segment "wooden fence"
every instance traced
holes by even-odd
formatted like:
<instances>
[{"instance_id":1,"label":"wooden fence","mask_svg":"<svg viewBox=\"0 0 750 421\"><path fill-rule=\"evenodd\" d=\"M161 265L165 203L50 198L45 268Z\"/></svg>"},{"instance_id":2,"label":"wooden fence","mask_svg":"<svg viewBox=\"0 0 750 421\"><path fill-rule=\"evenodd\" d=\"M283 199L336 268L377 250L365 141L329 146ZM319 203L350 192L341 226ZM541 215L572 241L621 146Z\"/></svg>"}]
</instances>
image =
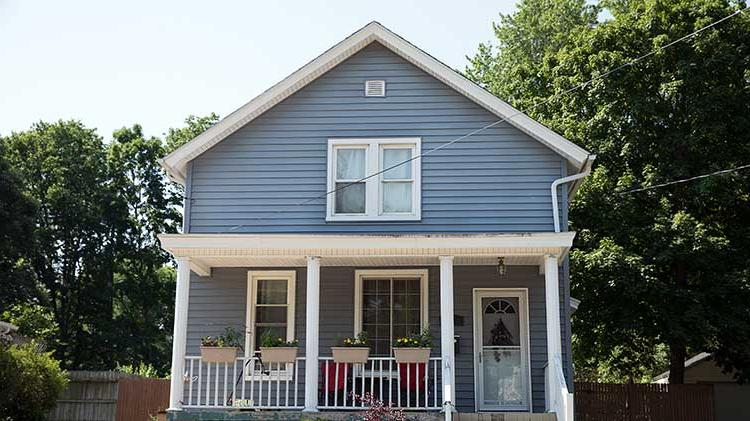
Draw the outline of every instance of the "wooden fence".
<instances>
[{"instance_id":1,"label":"wooden fence","mask_svg":"<svg viewBox=\"0 0 750 421\"><path fill-rule=\"evenodd\" d=\"M170 381L161 379L137 378L128 378L126 379L121 379L119 383L116 420L119 421L131 420L136 421L149 421L150 417L157 415L158 411L167 409L169 398Z\"/></svg>"},{"instance_id":2,"label":"wooden fence","mask_svg":"<svg viewBox=\"0 0 750 421\"><path fill-rule=\"evenodd\" d=\"M695 384L678 385L662 384L621 384L575 383L575 413L577 421L714 421L713 389L711 385Z\"/></svg>"},{"instance_id":3,"label":"wooden fence","mask_svg":"<svg viewBox=\"0 0 750 421\"><path fill-rule=\"evenodd\" d=\"M70 381L68 386L52 411L48 415L49 421L148 421L161 410L166 409L169 399L169 380L153 379L127 375L122 373L106 371L99 372L91 371L72 371L68 373Z\"/></svg>"},{"instance_id":4,"label":"wooden fence","mask_svg":"<svg viewBox=\"0 0 750 421\"><path fill-rule=\"evenodd\" d=\"M121 373L105 371L101 372L95 371L72 371L68 373L69 379L69 384L54 408L47 417L51 421L110 421L114 419L116 409L118 390L118 381L126 375Z\"/></svg>"}]
</instances>

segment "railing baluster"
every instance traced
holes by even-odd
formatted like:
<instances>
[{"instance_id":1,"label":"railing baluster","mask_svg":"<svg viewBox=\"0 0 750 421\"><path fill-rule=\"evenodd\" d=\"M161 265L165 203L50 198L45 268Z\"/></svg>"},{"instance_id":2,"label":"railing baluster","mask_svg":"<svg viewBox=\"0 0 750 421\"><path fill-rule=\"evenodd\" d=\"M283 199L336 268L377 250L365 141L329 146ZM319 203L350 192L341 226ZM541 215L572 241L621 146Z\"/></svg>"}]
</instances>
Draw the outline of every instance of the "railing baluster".
<instances>
[{"instance_id":1,"label":"railing baluster","mask_svg":"<svg viewBox=\"0 0 750 421\"><path fill-rule=\"evenodd\" d=\"M439 363L442 364L442 360L435 360L433 366L433 385L434 403L434 407L438 408L438 370L437 370Z\"/></svg>"},{"instance_id":2,"label":"railing baluster","mask_svg":"<svg viewBox=\"0 0 750 421\"><path fill-rule=\"evenodd\" d=\"M237 374L237 359L235 358L233 365L232 386L232 394L231 392L232 400L232 404L237 398L236 394Z\"/></svg>"},{"instance_id":3,"label":"railing baluster","mask_svg":"<svg viewBox=\"0 0 750 421\"><path fill-rule=\"evenodd\" d=\"M346 407L347 405L347 400L349 396L348 387L348 368L349 364L345 362L344 367L344 389L343 406Z\"/></svg>"},{"instance_id":4,"label":"railing baluster","mask_svg":"<svg viewBox=\"0 0 750 421\"><path fill-rule=\"evenodd\" d=\"M411 365L416 366L416 363L410 363L412 364L407 364L407 370L406 391L407 392L406 399L406 408L411 408L412 403L411 398L411 387L412 385L411 380L412 382L411 375Z\"/></svg>"},{"instance_id":5,"label":"railing baluster","mask_svg":"<svg viewBox=\"0 0 750 421\"><path fill-rule=\"evenodd\" d=\"M375 362L373 361L371 366L370 377L370 394L375 395L374 379L375 377ZM379 397L378 395L378 399L381 399L380 395Z\"/></svg>"},{"instance_id":6,"label":"railing baluster","mask_svg":"<svg viewBox=\"0 0 750 421\"><path fill-rule=\"evenodd\" d=\"M389 358L389 387L388 385L389 391L389 403L392 403L393 401L392 384L393 386L393 368L392 370L393 360Z\"/></svg>"},{"instance_id":7,"label":"railing baluster","mask_svg":"<svg viewBox=\"0 0 750 421\"><path fill-rule=\"evenodd\" d=\"M202 373L202 360L199 360L198 365L198 379L197 400L197 405L200 406L201 404L201 400L202 384L203 380Z\"/></svg>"},{"instance_id":8,"label":"railing baluster","mask_svg":"<svg viewBox=\"0 0 750 421\"><path fill-rule=\"evenodd\" d=\"M295 363L294 370L294 407L298 406L299 401L298 400L298 375L299 361L298 359ZM306 369L308 369L308 365L306 362ZM317 366L317 362L315 365Z\"/></svg>"},{"instance_id":9,"label":"railing baluster","mask_svg":"<svg viewBox=\"0 0 750 421\"><path fill-rule=\"evenodd\" d=\"M211 385L210 381L211 375L211 367L210 363L206 363L206 378L205 405L208 406L210 405L210 389Z\"/></svg>"},{"instance_id":10,"label":"railing baluster","mask_svg":"<svg viewBox=\"0 0 750 421\"><path fill-rule=\"evenodd\" d=\"M219 385L219 362L215 363L215 378L214 383L215 387L214 392L214 406L218 406Z\"/></svg>"},{"instance_id":11,"label":"railing baluster","mask_svg":"<svg viewBox=\"0 0 750 421\"><path fill-rule=\"evenodd\" d=\"M242 375L241 384L241 397L243 401L246 399L245 389L246 387L246 380L249 374L251 385L252 385L254 366L252 361L252 357L250 357L251 362L250 365L245 357L241 359L242 363L241 370ZM247 372L248 367L250 367L250 373Z\"/></svg>"},{"instance_id":12,"label":"railing baluster","mask_svg":"<svg viewBox=\"0 0 750 421\"><path fill-rule=\"evenodd\" d=\"M363 362L361 369L362 369L361 376L361 395L364 396L365 392L365 365ZM364 403L362 402L361 401L361 406L364 407Z\"/></svg>"},{"instance_id":13,"label":"railing baluster","mask_svg":"<svg viewBox=\"0 0 750 421\"><path fill-rule=\"evenodd\" d=\"M379 372L380 376L379 389L379 399L380 399L385 403L386 401L383 396L383 383L384 379L383 374L383 359L379 360ZM390 398L389 396L388 403L390 403Z\"/></svg>"},{"instance_id":14,"label":"railing baluster","mask_svg":"<svg viewBox=\"0 0 750 421\"><path fill-rule=\"evenodd\" d=\"M266 406L271 406L271 395L273 395L273 384L271 381L273 370L273 363L269 363L268 366L268 376L267 374L266 379L269 383L265 386L268 386L268 396L266 399Z\"/></svg>"},{"instance_id":15,"label":"railing baluster","mask_svg":"<svg viewBox=\"0 0 750 421\"><path fill-rule=\"evenodd\" d=\"M193 371L194 359L190 359L189 372L189 379L188 400L188 405L193 405L193 401L192 397L193 391Z\"/></svg>"},{"instance_id":16,"label":"railing baluster","mask_svg":"<svg viewBox=\"0 0 750 421\"><path fill-rule=\"evenodd\" d=\"M289 380L290 382L289 375L291 370L289 369L291 368L289 364L285 364L285 407L289 407Z\"/></svg>"},{"instance_id":17,"label":"railing baluster","mask_svg":"<svg viewBox=\"0 0 750 421\"><path fill-rule=\"evenodd\" d=\"M338 386L339 372L340 364L334 362L335 371L334 390L334 407L338 407Z\"/></svg>"},{"instance_id":18,"label":"railing baluster","mask_svg":"<svg viewBox=\"0 0 750 421\"><path fill-rule=\"evenodd\" d=\"M224 362L224 385L223 402L223 406L227 406L227 387L228 367L228 363Z\"/></svg>"},{"instance_id":19,"label":"railing baluster","mask_svg":"<svg viewBox=\"0 0 750 421\"><path fill-rule=\"evenodd\" d=\"M327 359L325 360L324 371L324 377L323 375L324 380L325 400L325 406L328 407L329 405L329 360Z\"/></svg>"},{"instance_id":20,"label":"railing baluster","mask_svg":"<svg viewBox=\"0 0 750 421\"><path fill-rule=\"evenodd\" d=\"M257 381L258 385L258 406L262 406L263 404L263 399L262 401L263 393L263 379L265 368L265 364L261 364L261 369L260 374ZM254 399L254 394L253 396L251 391L251 399ZM253 387L253 385L251 382L251 387Z\"/></svg>"},{"instance_id":21,"label":"railing baluster","mask_svg":"<svg viewBox=\"0 0 750 421\"><path fill-rule=\"evenodd\" d=\"M276 407L280 406L280 387L281 367L281 363L277 363L276 384Z\"/></svg>"}]
</instances>

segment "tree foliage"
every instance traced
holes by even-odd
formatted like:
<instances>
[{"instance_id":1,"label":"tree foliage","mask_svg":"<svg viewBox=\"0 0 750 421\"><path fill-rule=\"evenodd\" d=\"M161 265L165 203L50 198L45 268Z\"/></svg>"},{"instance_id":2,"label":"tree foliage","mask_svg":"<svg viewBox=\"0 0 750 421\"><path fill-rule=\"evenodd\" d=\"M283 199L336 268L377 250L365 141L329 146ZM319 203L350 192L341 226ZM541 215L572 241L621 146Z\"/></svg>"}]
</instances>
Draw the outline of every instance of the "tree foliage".
<instances>
[{"instance_id":1,"label":"tree foliage","mask_svg":"<svg viewBox=\"0 0 750 421\"><path fill-rule=\"evenodd\" d=\"M184 128L170 129L166 143L158 138L145 136L140 125L125 127L114 132L107 144L96 132L77 121L39 122L26 131L1 138L0 189L4 194L0 203L0 263L4 274L16 288L2 288L2 319L17 323L24 334L44 340L66 369L111 369L118 365L127 366L149 365L162 373L167 372L170 358L175 274L169 255L160 248L157 234L177 232L181 221L182 192L168 180L158 163L170 147L176 147L202 131L219 118L215 114L205 117L189 117Z\"/></svg>"},{"instance_id":2,"label":"tree foliage","mask_svg":"<svg viewBox=\"0 0 750 421\"><path fill-rule=\"evenodd\" d=\"M579 192L570 210L571 227L578 232L577 251L571 254L572 293L583 301L574 317L575 355L580 372L604 372L626 379L640 379L658 367L660 350L667 346L672 382L683 382L683 362L689 352L714 351L718 362L744 380L750 379L750 308L727 303L750 302L747 250L750 244L750 172L744 171L641 192L622 194L629 190L750 163L750 17L743 13L686 41L662 50L637 64L569 92L570 88L732 13L745 4L726 0L625 0L603 1L597 6L587 6L584 1L525 0L515 15L502 18L496 29L498 41L494 48L482 46L466 72L470 77L524 109L548 97L550 101L528 113L599 156L595 170ZM608 10L609 19L594 22L599 6ZM566 14L560 20L574 24L558 25L553 19L561 10Z\"/></svg>"}]
</instances>

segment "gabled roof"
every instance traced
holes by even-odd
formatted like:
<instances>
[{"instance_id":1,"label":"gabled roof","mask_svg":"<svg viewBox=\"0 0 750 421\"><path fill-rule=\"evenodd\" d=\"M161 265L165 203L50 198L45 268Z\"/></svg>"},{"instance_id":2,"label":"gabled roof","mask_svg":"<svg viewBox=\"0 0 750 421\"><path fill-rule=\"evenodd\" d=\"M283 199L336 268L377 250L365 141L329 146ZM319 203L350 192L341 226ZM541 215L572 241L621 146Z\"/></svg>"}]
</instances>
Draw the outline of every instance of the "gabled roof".
<instances>
[{"instance_id":1,"label":"gabled roof","mask_svg":"<svg viewBox=\"0 0 750 421\"><path fill-rule=\"evenodd\" d=\"M508 122L564 157L575 168L582 169L587 160L589 153L506 103L444 64L378 23L373 21L345 39L220 121L164 158L161 163L172 178L183 184L186 176L186 169L189 162L248 123L373 42L377 42L499 117L506 118Z\"/></svg>"}]
</instances>

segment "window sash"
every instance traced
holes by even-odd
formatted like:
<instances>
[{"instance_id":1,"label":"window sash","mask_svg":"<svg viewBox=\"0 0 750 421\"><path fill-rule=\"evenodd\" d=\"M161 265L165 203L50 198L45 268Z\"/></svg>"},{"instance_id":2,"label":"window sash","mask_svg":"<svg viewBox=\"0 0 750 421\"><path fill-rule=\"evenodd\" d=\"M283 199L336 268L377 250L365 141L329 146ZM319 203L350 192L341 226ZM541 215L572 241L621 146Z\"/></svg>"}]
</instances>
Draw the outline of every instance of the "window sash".
<instances>
[{"instance_id":1,"label":"window sash","mask_svg":"<svg viewBox=\"0 0 750 421\"><path fill-rule=\"evenodd\" d=\"M385 220L419 220L421 216L421 208L420 163L418 158L409 162L408 178L400 178L408 173L404 171L394 174L394 178L389 178L385 173L360 181L365 177L382 171L403 160L400 156L384 158L385 151L400 150L410 152L402 154L409 157L420 156L420 138L382 138L376 139L354 138L352 139L329 139L328 168L328 191L333 192L328 195L326 219L330 221ZM356 179L339 178L338 164L338 151L348 149L365 149L366 170L364 177ZM361 182L364 188L364 212L339 212L343 205L340 189L344 183L348 184ZM384 192L388 186L395 186L395 183L408 184L409 199L406 199L405 188L389 197L400 199L390 202L400 205L395 207L386 207ZM358 210L363 208L353 208Z\"/></svg>"},{"instance_id":2,"label":"window sash","mask_svg":"<svg viewBox=\"0 0 750 421\"><path fill-rule=\"evenodd\" d=\"M296 275L296 271L248 271L248 283L246 317L245 354L246 359L253 356L256 348L255 338L257 327L286 327L286 340L290 341L294 339L295 331L295 309ZM264 280L281 280L286 281L286 302L282 304L278 303L274 304L270 304L258 303L258 297L259 293L258 282ZM257 312L258 308L275 308L286 308L286 320L284 323L271 322L256 322Z\"/></svg>"},{"instance_id":3,"label":"window sash","mask_svg":"<svg viewBox=\"0 0 750 421\"><path fill-rule=\"evenodd\" d=\"M394 326L399 325L408 326L412 323L396 323L394 296L401 292L397 290L395 283L409 280L418 282L419 322L410 329L420 331L428 327L428 297L427 292L428 279L427 269L405 270L367 270L357 271L355 278L355 335L364 331L365 319L365 301L366 281L388 281L388 290L389 304L388 313L389 317L388 324L388 354L378 353L374 350L370 352L375 356L393 356L393 343L397 336L394 331ZM407 304L405 312L414 311ZM404 295L416 295L408 293Z\"/></svg>"}]
</instances>

